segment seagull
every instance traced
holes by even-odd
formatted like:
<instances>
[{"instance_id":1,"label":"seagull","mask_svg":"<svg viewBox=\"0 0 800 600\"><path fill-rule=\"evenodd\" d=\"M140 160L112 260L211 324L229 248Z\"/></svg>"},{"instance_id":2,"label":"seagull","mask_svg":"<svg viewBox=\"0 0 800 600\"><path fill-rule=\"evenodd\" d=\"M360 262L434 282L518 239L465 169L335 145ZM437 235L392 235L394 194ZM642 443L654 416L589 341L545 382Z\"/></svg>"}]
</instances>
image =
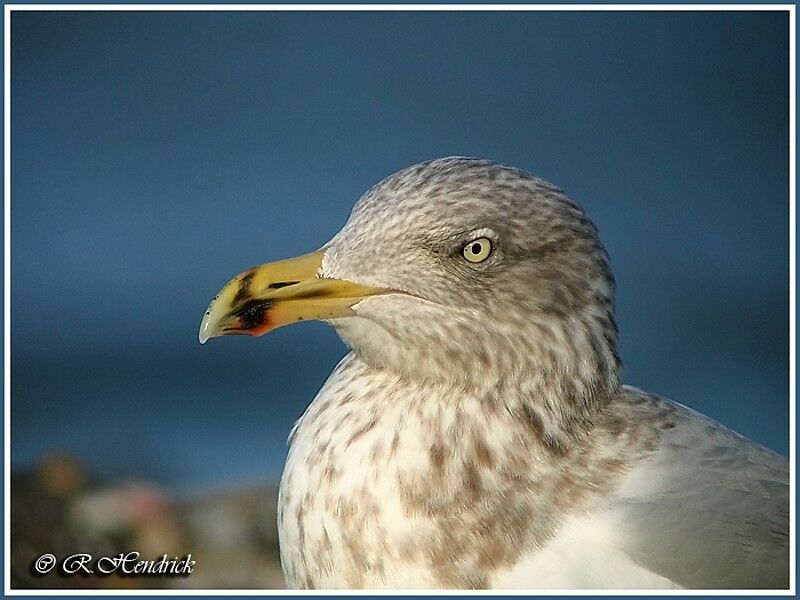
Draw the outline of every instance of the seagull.
<instances>
[{"instance_id":1,"label":"seagull","mask_svg":"<svg viewBox=\"0 0 800 600\"><path fill-rule=\"evenodd\" d=\"M788 460L684 406L621 383L614 306L614 281L599 233L582 208L557 187L522 170L482 159L450 157L421 163L392 174L365 193L340 232L317 252L248 269L225 284L202 318L200 340L235 334L260 335L286 324L315 319L329 322L350 349L291 431L288 457L280 484L278 516L281 561L287 583L291 588L454 589L789 589L789 497Z\"/></svg>"}]
</instances>

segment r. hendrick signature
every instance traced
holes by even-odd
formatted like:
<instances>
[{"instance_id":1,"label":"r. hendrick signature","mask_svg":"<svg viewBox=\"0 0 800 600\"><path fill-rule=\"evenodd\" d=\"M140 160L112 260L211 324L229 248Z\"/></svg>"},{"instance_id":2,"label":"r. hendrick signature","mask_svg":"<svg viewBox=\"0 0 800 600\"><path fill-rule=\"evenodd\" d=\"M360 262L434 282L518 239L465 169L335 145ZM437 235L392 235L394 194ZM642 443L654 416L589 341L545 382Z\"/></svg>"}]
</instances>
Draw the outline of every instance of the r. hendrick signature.
<instances>
[{"instance_id":1,"label":"r. hendrick signature","mask_svg":"<svg viewBox=\"0 0 800 600\"><path fill-rule=\"evenodd\" d=\"M81 575L108 575L116 572L120 575L134 576L138 575L149 576L186 576L192 573L196 562L190 553L183 557L177 557L169 558L166 553L156 560L140 560L140 552L133 551L112 556L102 556L95 559L90 553L77 553L65 557L59 562L54 555L48 553L40 556L33 563L33 569L39 574L44 575L58 565L60 574L64 576Z\"/></svg>"}]
</instances>

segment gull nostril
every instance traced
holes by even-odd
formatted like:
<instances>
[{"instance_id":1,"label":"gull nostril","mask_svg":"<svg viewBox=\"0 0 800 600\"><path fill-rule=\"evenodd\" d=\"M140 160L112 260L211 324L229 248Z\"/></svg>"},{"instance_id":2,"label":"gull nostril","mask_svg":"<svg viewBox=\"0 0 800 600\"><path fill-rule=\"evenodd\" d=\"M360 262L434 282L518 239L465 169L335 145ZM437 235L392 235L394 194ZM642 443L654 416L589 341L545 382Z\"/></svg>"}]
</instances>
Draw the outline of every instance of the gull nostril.
<instances>
[{"instance_id":1,"label":"gull nostril","mask_svg":"<svg viewBox=\"0 0 800 600\"><path fill-rule=\"evenodd\" d=\"M268 285L269 290L270 289L278 289L289 286L299 283L299 281L287 281L283 282L275 282Z\"/></svg>"}]
</instances>

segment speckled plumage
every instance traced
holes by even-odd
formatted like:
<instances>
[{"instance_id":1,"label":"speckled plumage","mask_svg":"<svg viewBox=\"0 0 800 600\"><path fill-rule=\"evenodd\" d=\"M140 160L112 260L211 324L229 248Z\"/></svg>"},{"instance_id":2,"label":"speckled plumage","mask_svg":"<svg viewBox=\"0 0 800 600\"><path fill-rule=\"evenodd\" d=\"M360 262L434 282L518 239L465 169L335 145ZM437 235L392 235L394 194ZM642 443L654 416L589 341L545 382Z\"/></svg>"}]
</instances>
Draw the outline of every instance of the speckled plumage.
<instances>
[{"instance_id":1,"label":"speckled plumage","mask_svg":"<svg viewBox=\"0 0 800 600\"><path fill-rule=\"evenodd\" d=\"M353 307L354 316L331 321L351 349L296 425L281 485L278 515L283 569L291 587L453 588L788 587L788 497L786 460L679 406L619 384L613 283L606 253L588 216L557 188L522 171L478 159L446 158L417 165L384 179L361 198L344 228L325 246L320 277L343 279L400 292L366 298ZM487 261L472 265L460 255L463 245L481 236L491 239L495 248ZM697 522L680 514L689 507L699 515L718 514L719 529L699 535ZM684 551L669 535L703 551Z\"/></svg>"}]
</instances>

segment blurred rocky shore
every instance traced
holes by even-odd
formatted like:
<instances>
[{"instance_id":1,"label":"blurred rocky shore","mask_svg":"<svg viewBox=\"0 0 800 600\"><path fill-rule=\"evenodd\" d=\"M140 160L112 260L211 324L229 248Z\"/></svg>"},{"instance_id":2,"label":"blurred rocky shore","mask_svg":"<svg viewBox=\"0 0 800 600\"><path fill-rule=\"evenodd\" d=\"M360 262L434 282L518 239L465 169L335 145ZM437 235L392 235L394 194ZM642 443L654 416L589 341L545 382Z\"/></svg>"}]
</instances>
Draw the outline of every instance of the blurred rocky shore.
<instances>
[{"instance_id":1,"label":"blurred rocky shore","mask_svg":"<svg viewBox=\"0 0 800 600\"><path fill-rule=\"evenodd\" d=\"M276 522L277 489L273 486L253 485L200 494L176 495L151 482L105 482L96 480L78 458L68 455L52 455L30 470L13 472L11 480L11 587L17 589L31 588L74 589L176 589L282 588L283 584L279 561ZM195 563L191 574L180 576L112 574L101 576L76 573L68 577L61 573L60 560L77 553L87 553L95 557L113 557L136 551L142 560L158 560L166 553L167 560L189 554ZM44 575L37 573L34 563L45 553L55 555L58 565Z\"/></svg>"}]
</instances>

